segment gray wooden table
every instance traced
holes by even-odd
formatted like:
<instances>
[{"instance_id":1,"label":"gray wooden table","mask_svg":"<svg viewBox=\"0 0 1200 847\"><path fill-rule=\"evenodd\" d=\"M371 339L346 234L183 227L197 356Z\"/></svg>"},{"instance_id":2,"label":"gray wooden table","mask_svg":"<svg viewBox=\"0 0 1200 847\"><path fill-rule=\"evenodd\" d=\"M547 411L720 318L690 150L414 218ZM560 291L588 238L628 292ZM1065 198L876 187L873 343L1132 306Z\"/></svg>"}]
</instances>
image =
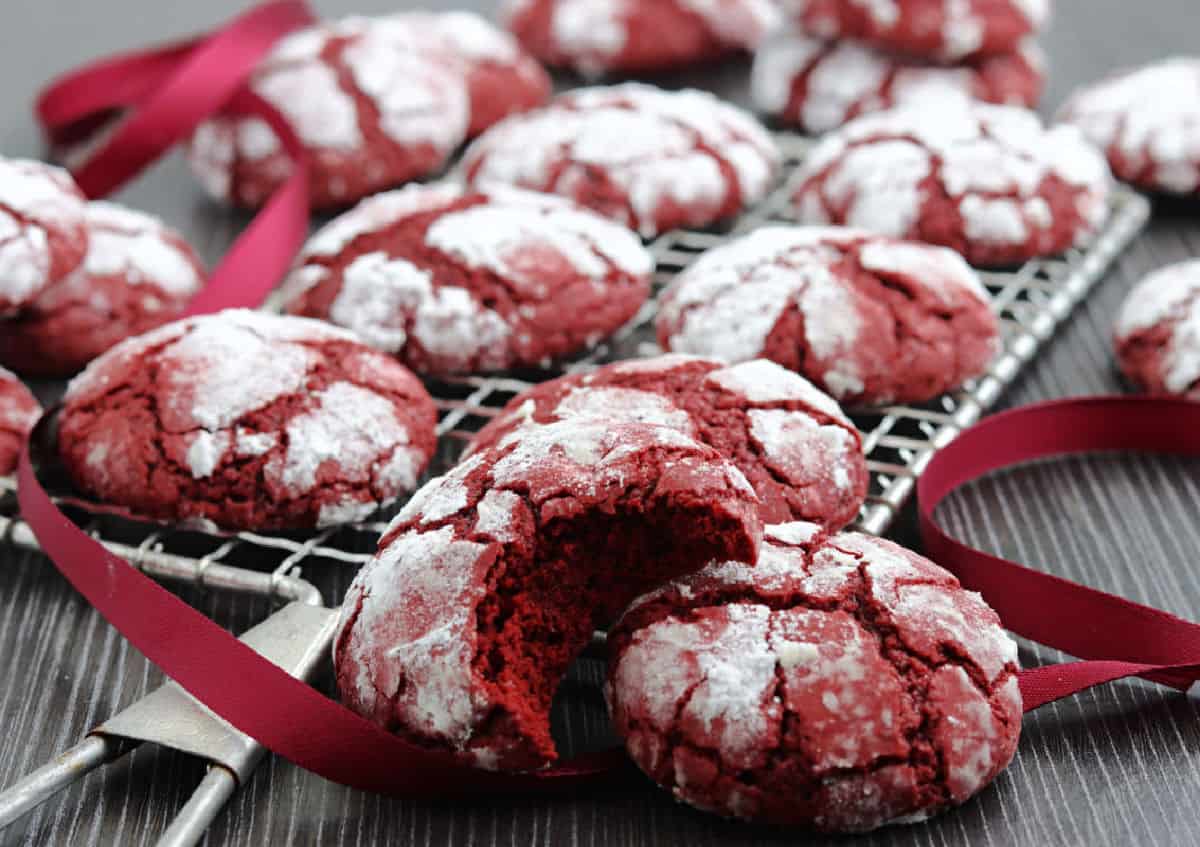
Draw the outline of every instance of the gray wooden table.
<instances>
[{"instance_id":1,"label":"gray wooden table","mask_svg":"<svg viewBox=\"0 0 1200 847\"><path fill-rule=\"evenodd\" d=\"M920 826L887 830L855 841L864 845L1055 845L1194 844L1200 840L1200 702L1134 681L1113 685L1046 708L1026 718L1018 758L995 786L963 808ZM946 505L946 522L960 536L986 548L1190 618L1200 618L1200 462L1133 457L1054 462L991 478L966 490ZM272 757L230 804L210 833L210 844L380 844L545 845L826 843L820 838L731 824L681 807L637 776L624 787L572 799L409 802L374 797L328 783ZM0 548L0 783L4 785L78 739L87 729L157 686L162 676L79 598L44 558ZM8 0L0 41L0 152L38 156L41 147L28 110L36 87L56 73L93 56L196 31L226 17L242 4L232 0L106 0ZM169 752L146 748L103 770L1 834L0 844L151 844L203 774L201 763ZM1003 401L1009 406L1054 397L1119 391L1108 344L1111 322L1123 294L1147 271L1200 250L1199 204L1160 204L1152 225ZM1053 67L1045 105L1055 107L1073 86L1120 66L1195 48L1196 0L1059 0L1056 21L1046 40ZM116 199L160 214L187 233L209 262L219 257L245 220L202 200L176 156L156 167ZM606 735L591 668L583 668L562 712L574 742L595 745ZM265 601L185 591L184 596L224 625L239 631L268 612ZM706 85L735 100L744 98L745 66L735 65L686 81ZM322 13L379 12L408 4L376 0L326 0L316 4ZM340 596L350 574L324 573L319 584L328 597ZM1026 662L1060 659L1055 652L1028 646ZM491 9L489 0L439 4ZM903 522L897 536L911 541L911 530Z\"/></svg>"}]
</instances>

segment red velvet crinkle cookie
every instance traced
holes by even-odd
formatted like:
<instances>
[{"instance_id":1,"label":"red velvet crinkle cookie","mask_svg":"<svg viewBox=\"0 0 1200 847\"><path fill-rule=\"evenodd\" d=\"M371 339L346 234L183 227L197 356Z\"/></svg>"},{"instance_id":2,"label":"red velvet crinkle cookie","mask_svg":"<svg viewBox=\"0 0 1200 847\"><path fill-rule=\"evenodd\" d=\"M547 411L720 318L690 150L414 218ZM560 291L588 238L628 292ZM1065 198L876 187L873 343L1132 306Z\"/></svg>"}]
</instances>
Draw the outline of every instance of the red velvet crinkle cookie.
<instances>
[{"instance_id":1,"label":"red velvet crinkle cookie","mask_svg":"<svg viewBox=\"0 0 1200 847\"><path fill-rule=\"evenodd\" d=\"M765 358L797 371L845 404L922 403L985 371L999 348L999 326L978 276L955 252L925 244L897 240L848 229L768 227L707 252L675 279L661 298L657 332L663 349L715 357L730 363Z\"/></svg>"},{"instance_id":2,"label":"red velvet crinkle cookie","mask_svg":"<svg viewBox=\"0 0 1200 847\"><path fill-rule=\"evenodd\" d=\"M730 367L714 361L677 354L610 364L588 374L569 375L533 387L519 394L471 440L469 452L491 447L516 429L564 420L594 420L600 422L638 421L668 426L713 447L740 469L755 489L761 501L760 512L765 523L804 519L837 529L854 520L867 494L868 476L860 435L833 400L796 374L766 360L756 360Z\"/></svg>"},{"instance_id":3,"label":"red velvet crinkle cookie","mask_svg":"<svg viewBox=\"0 0 1200 847\"><path fill-rule=\"evenodd\" d=\"M1116 325L1115 340L1118 362L1125 376L1140 389L1155 394L1181 395L1200 401L1200 260L1191 260L1162 268L1148 276L1129 293L1123 305Z\"/></svg>"},{"instance_id":4,"label":"red velvet crinkle cookie","mask_svg":"<svg viewBox=\"0 0 1200 847\"><path fill-rule=\"evenodd\" d=\"M1015 51L973 60L959 66L946 66L882 51L850 41L830 42L782 32L764 43L756 53L750 88L756 108L783 123L811 133L824 133L860 115L930 100L974 100L1031 107L1038 102L1044 83L1044 57L1035 44L1025 42Z\"/></svg>"},{"instance_id":5,"label":"red velvet crinkle cookie","mask_svg":"<svg viewBox=\"0 0 1200 847\"><path fill-rule=\"evenodd\" d=\"M414 186L372 197L326 226L308 242L284 288L288 312L322 318L352 329L375 348L391 353L422 374L439 375L545 365L597 343L628 321L648 297L654 260L632 232L560 198L499 186L478 193L449 184Z\"/></svg>"},{"instance_id":6,"label":"red velvet crinkle cookie","mask_svg":"<svg viewBox=\"0 0 1200 847\"><path fill-rule=\"evenodd\" d=\"M46 288L65 277L81 263L87 250L87 233L85 219L85 199L66 170L32 160L0 158L0 315L12 312L28 305Z\"/></svg>"},{"instance_id":7,"label":"red velvet crinkle cookie","mask_svg":"<svg viewBox=\"0 0 1200 847\"><path fill-rule=\"evenodd\" d=\"M339 524L364 518L380 506L414 489L435 448L436 409L420 382L400 364L360 343L354 335L320 322L231 309L221 313L178 321L121 343L94 361L69 387L59 421L59 449L64 466L80 489L101 501L152 519L236 530L294 529Z\"/></svg>"},{"instance_id":8,"label":"red velvet crinkle cookie","mask_svg":"<svg viewBox=\"0 0 1200 847\"><path fill-rule=\"evenodd\" d=\"M976 265L997 266L1018 264L1034 257L1057 254L1088 239L1106 218L1111 179L1104 157L1073 128L1060 125L1046 130L1036 114L1020 108L983 104L964 105L953 101L929 103L862 116L820 140L800 168L800 186L794 197L799 221L810 224L836 223L951 247Z\"/></svg>"},{"instance_id":9,"label":"red velvet crinkle cookie","mask_svg":"<svg viewBox=\"0 0 1200 847\"><path fill-rule=\"evenodd\" d=\"M454 69L466 79L470 101L469 137L473 137L508 115L540 106L548 100L552 91L552 82L540 64L520 47L512 35L498 28L476 13L456 10L442 13L418 11L396 13L375 19L382 35L404 49L432 54L440 62Z\"/></svg>"},{"instance_id":10,"label":"red velvet crinkle cookie","mask_svg":"<svg viewBox=\"0 0 1200 847\"><path fill-rule=\"evenodd\" d=\"M202 287L206 274L197 256L181 235L151 216L109 203L94 202L87 205L88 250L84 263L65 279L53 285L10 320L0 321L0 362L19 372L44 376L65 376L76 372L101 353L126 338L138 335L177 318L186 304Z\"/></svg>"},{"instance_id":11,"label":"red velvet crinkle cookie","mask_svg":"<svg viewBox=\"0 0 1200 847\"><path fill-rule=\"evenodd\" d=\"M964 590L950 573L887 540L851 533L826 537L812 524L794 523L767 527L757 566L719 562L637 600L609 635L610 664L606 692L614 722L637 766L680 800L701 809L756 822L805 826L828 832L862 832L885 824L916 822L968 800L1004 770L1016 751L1022 713L1016 646L979 594Z\"/></svg>"},{"instance_id":12,"label":"red velvet crinkle cookie","mask_svg":"<svg viewBox=\"0 0 1200 847\"><path fill-rule=\"evenodd\" d=\"M827 40L849 38L920 57L945 61L957 61L974 56L1001 53L1011 50L1026 37L1041 30L1049 18L1050 0L777 0L803 32Z\"/></svg>"},{"instance_id":13,"label":"red velvet crinkle cookie","mask_svg":"<svg viewBox=\"0 0 1200 847\"><path fill-rule=\"evenodd\" d=\"M636 595L735 550L754 560L761 534L756 497L742 474L715 451L666 426L566 421L512 434L419 490L386 531L376 554L355 579L344 600L334 654L339 689L348 706L383 727L425 747L450 752L475 765L492 770L531 770L549 764L557 757L547 715L558 682L597 626L608 625Z\"/></svg>"},{"instance_id":14,"label":"red velvet crinkle cookie","mask_svg":"<svg viewBox=\"0 0 1200 847\"><path fill-rule=\"evenodd\" d=\"M315 208L342 207L374 192L435 173L467 136L470 112L467 85L457 62L446 61L435 51L421 52L396 42L376 19L351 17L306 28L283 38L255 70L250 88L285 114L310 156L310 200ZM207 191L218 199L249 207L261 205L290 172L290 161L270 127L259 118L218 118L200 125L188 146L191 165Z\"/></svg>"},{"instance_id":15,"label":"red velvet crinkle cookie","mask_svg":"<svg viewBox=\"0 0 1200 847\"><path fill-rule=\"evenodd\" d=\"M477 140L465 153L463 168L469 183L479 186L506 183L565 196L633 228L648 237L679 226L703 227L736 214L765 195L780 165L780 155L768 133L749 114L696 89L673 92L629 82L618 86L579 89L556 97L547 107L503 120Z\"/></svg>"},{"instance_id":16,"label":"red velvet crinkle cookie","mask_svg":"<svg viewBox=\"0 0 1200 847\"><path fill-rule=\"evenodd\" d=\"M0 476L7 475L15 470L22 446L27 436L41 415L41 408L37 400L19 379L9 371L0 367Z\"/></svg>"},{"instance_id":17,"label":"red velvet crinkle cookie","mask_svg":"<svg viewBox=\"0 0 1200 847\"><path fill-rule=\"evenodd\" d=\"M1121 73L1083 88L1070 97L1059 112L1058 118L1079 128L1092 142L1105 151L1114 173L1118 178L1146 189L1174 194L1193 195L1200 189L1200 58L1175 57Z\"/></svg>"},{"instance_id":18,"label":"red velvet crinkle cookie","mask_svg":"<svg viewBox=\"0 0 1200 847\"><path fill-rule=\"evenodd\" d=\"M584 74L656 72L693 66L736 51L753 49L766 34L781 24L782 18L774 0L507 0L501 12L508 26L534 55L550 65L571 68Z\"/></svg>"}]
</instances>

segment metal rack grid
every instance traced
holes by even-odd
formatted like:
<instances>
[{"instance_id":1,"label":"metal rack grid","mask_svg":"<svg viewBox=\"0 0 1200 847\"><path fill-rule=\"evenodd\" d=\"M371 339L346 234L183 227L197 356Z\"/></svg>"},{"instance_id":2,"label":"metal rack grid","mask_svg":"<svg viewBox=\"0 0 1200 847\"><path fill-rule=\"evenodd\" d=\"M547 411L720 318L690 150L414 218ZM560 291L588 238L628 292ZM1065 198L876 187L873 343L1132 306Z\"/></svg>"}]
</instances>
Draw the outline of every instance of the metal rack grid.
<instances>
[{"instance_id":1,"label":"metal rack grid","mask_svg":"<svg viewBox=\"0 0 1200 847\"><path fill-rule=\"evenodd\" d=\"M1102 276L1149 218L1149 202L1134 192L1120 186L1112 193L1109 216L1102 231L1087 245L1056 258L1032 261L1013 271L980 273L1002 325L1004 348L985 375L954 392L922 406L893 406L850 414L863 433L871 479L868 497L854 527L875 534L886 533L935 451L980 418ZM366 561L394 508L365 523L306 535L241 533L228 537L147 525L108 516L77 513L76 519L117 553L156 578L187 580L206 587L247 591L286 600L310 597L316 589L302 578L302 572L330 565L358 565ZM636 317L610 340L573 363L529 377L467 377L428 385L439 409L439 448L429 473L442 473L457 460L467 440L516 394L538 381L608 362L657 353L653 329L658 297L666 283L702 252L768 223L792 223L789 200L798 179L797 168L812 141L783 133L776 138L784 155L784 181L762 202L721 231L678 230L662 234L648 245L658 263L653 296ZM37 550L36 538L16 514L13 480L0 478L0 540Z\"/></svg>"}]
</instances>

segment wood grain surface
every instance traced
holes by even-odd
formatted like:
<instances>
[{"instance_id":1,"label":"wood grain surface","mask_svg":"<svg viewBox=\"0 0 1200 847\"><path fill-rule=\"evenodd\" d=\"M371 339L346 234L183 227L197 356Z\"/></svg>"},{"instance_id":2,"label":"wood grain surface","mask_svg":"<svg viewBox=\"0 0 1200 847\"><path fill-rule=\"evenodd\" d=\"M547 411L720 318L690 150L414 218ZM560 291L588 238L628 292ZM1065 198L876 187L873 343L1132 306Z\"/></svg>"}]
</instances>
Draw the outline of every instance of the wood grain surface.
<instances>
[{"instance_id":1,"label":"wood grain surface","mask_svg":"<svg viewBox=\"0 0 1200 847\"><path fill-rule=\"evenodd\" d=\"M993 787L962 808L930 822L853 839L826 839L729 823L689 810L638 777L612 791L553 801L489 798L428 803L380 799L331 784L270 757L217 820L207 842L216 845L644 845L857 844L864 845L1188 845L1200 840L1200 714L1197 699L1136 682L1116 684L1043 709L1026 718L1017 760ZM1099 457L1041 464L974 484L942 507L948 528L976 545L1194 619L1200 614L1200 462L1134 457ZM42 557L0 549L0 786L7 785L161 682L161 676L81 600ZM232 0L93 0L8 0L0 35L0 152L38 156L41 148L28 110L36 88L52 75L91 57L200 30L242 6ZM153 843L204 773L201 762L169 752L146 748L105 769L0 834L0 845L117 845ZM1109 336L1115 310L1125 292L1150 269L1198 253L1197 206L1177 203L1159 206L1154 222L1004 400L1006 406L1055 397L1122 390L1112 366ZM1123 65L1195 49L1196 0L1058 0L1054 25L1045 40L1053 70L1045 104L1052 110L1073 86ZM203 200L176 154L116 198L162 215L187 234L209 262L218 257L246 220ZM593 665L583 664L566 687L557 713L560 732L574 745L595 746L608 737ZM184 596L224 625L239 631L268 613L266 601L187 591ZM746 66L738 62L703 76L666 80L706 85L735 100L744 99ZM321 13L378 12L410 4L362 0L317 1ZM333 571L317 575L326 597L339 597L351 574ZM1025 645L1026 663L1060 659L1054 652ZM492 9L486 1L436 4ZM909 519L895 533L911 542Z\"/></svg>"}]
</instances>

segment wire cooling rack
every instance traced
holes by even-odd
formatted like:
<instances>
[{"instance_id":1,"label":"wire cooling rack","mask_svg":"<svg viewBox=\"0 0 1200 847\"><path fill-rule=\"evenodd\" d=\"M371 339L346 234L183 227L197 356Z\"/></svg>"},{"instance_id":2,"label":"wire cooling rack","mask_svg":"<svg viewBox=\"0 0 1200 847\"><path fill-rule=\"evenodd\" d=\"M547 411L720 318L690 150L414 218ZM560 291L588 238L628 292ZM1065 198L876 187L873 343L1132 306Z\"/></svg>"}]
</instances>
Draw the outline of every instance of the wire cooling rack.
<instances>
[{"instance_id":1,"label":"wire cooling rack","mask_svg":"<svg viewBox=\"0 0 1200 847\"><path fill-rule=\"evenodd\" d=\"M1087 245L1056 258L1032 261L1015 270L980 274L1002 325L1004 347L986 374L957 391L920 406L891 406L850 415L863 433L871 479L868 497L854 527L878 535L887 531L934 453L991 407L1144 225L1150 213L1148 200L1124 187L1114 189L1105 226ZM230 537L158 527L75 511L76 520L117 553L154 577L189 581L206 587L244 591L287 600L312 600L315 589L302 576L324 566L360 565L368 558L393 509L366 523L307 535L265 535L245 532ZM561 368L513 377L470 377L428 384L439 409L439 448L429 473L440 474L456 462L468 439L518 393L538 381L612 361L657 353L653 328L658 296L668 282L704 251L765 224L791 222L789 199L798 181L797 167L812 141L795 135L778 135L787 176L766 199L721 231L676 230L659 236L648 245L658 262L653 296L634 319L605 344ZM37 550L36 538L16 514L13 480L0 478L0 540Z\"/></svg>"}]
</instances>

